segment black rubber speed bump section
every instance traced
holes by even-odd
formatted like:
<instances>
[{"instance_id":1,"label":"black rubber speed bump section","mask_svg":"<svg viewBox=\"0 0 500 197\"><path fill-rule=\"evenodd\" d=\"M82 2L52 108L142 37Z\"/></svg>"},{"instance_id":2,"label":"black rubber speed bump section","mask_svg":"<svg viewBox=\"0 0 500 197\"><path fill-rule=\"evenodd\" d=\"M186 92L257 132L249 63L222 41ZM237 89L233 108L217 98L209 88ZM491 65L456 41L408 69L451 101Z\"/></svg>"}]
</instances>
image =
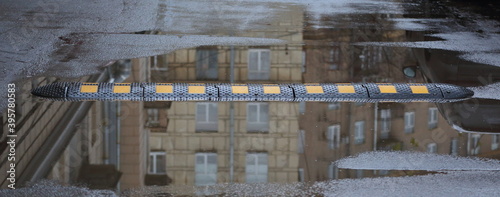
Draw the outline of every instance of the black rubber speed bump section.
<instances>
[{"instance_id":1,"label":"black rubber speed bump section","mask_svg":"<svg viewBox=\"0 0 500 197\"><path fill-rule=\"evenodd\" d=\"M66 101L67 97L67 88L73 86L74 83L70 82L58 82L46 85L34 89L31 93L36 96L46 98L53 100L62 101Z\"/></svg>"},{"instance_id":2,"label":"black rubber speed bump section","mask_svg":"<svg viewBox=\"0 0 500 197\"><path fill-rule=\"evenodd\" d=\"M279 101L288 102L311 101L334 102L338 101L361 102L409 102L416 101L439 102L454 102L471 98L474 93L465 87L447 84L390 83L344 83L288 84L240 84L218 83L91 83L69 82L59 82L35 88L32 92L33 95L53 100L66 101L84 101L88 100L103 101L121 100L128 101Z\"/></svg>"}]
</instances>

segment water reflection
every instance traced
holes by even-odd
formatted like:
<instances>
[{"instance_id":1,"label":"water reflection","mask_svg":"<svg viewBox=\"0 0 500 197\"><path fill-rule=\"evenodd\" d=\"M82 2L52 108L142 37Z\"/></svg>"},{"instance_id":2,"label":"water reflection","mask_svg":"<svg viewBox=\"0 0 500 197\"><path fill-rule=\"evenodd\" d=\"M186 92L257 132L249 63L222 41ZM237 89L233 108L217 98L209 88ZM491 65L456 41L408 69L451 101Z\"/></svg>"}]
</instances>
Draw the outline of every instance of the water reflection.
<instances>
[{"instance_id":1,"label":"water reflection","mask_svg":"<svg viewBox=\"0 0 500 197\"><path fill-rule=\"evenodd\" d=\"M498 157L499 135L466 134L457 132L448 122L459 126L474 125L480 130L487 128L495 132L498 127L494 111L482 116L471 115L467 102L437 105L430 103L403 103L237 102L233 103L193 102L109 102L79 103L33 102L27 94L21 94L19 155L18 168L21 183L44 177L71 184L82 183L93 189L108 189L126 192L130 195L143 195L141 188L154 185L163 187L147 188L145 194L202 194L247 192L255 196L255 188L260 187L262 194L278 188L286 196L289 189L308 188L304 195L321 193L327 195L317 182L336 179L393 176L420 175L430 173L425 171L343 169L336 166L334 162L346 157L374 150L397 151L415 151L462 156ZM413 11L410 4L391 3L391 7L384 11L380 3L370 1L369 8L345 3L323 6L309 6L293 1L274 1L263 6L252 3L239 2L235 6L222 3L210 8L193 2L161 1L154 8L160 11L149 28L136 30L165 30L161 31L147 31L153 35L122 34L116 35L101 34L81 35L72 34L59 40L73 47L76 38L93 44L78 46L85 51L71 50L76 56L56 50L52 60L81 66L82 62L92 62L95 67L99 61L166 53L170 54L131 59L130 69L122 69L123 65L114 64L115 71L105 72L99 77L85 77L79 80L91 82L125 78L124 82L229 82L234 76L234 82L285 83L400 82L405 83L444 82L465 85L478 85L484 75L487 83L495 82L500 75L496 67L463 61L457 52L382 45L368 42L392 43L431 40L422 30L447 29L442 27L443 19L436 20L436 28L405 26L420 16ZM68 147L63 143L51 143L64 125L70 125L76 134L68 136ZM238 38L162 35L177 33L234 34ZM473 108L494 109L499 104L495 101L473 100ZM64 68L59 65L45 71L51 71L69 77L76 67ZM29 158L34 156L52 158L53 166L43 165L44 169L40 170L38 160ZM324 9L333 7L353 7L351 9L329 13ZM59 145L57 157L43 154L39 150L51 153L54 144ZM57 80L41 78L33 81L34 86ZM214 26L205 25L219 20L220 15L224 20ZM403 13L412 14L411 20L403 20ZM191 6L205 10L193 14ZM94 50L93 46L103 43L107 46ZM163 25L176 28L153 29ZM281 44L275 39L285 40L288 44ZM111 46L121 47L117 50L108 50ZM471 68L480 66L483 73ZM8 153L2 148L2 159ZM273 39L248 39L242 37L265 38ZM139 48L127 49L126 44ZM2 167L8 161L1 159ZM338 181L331 184L349 184ZM234 142L230 139L234 130ZM25 83L28 91L32 86ZM245 14L253 16L246 20ZM153 44L142 46L142 42Z\"/></svg>"}]
</instances>

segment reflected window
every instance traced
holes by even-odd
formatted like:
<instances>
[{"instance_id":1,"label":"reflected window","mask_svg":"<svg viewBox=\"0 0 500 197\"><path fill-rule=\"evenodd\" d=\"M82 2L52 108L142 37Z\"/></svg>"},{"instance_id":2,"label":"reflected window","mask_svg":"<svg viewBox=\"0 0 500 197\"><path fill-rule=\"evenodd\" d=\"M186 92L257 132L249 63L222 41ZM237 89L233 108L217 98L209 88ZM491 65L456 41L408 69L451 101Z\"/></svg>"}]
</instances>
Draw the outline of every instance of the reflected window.
<instances>
[{"instance_id":1,"label":"reflected window","mask_svg":"<svg viewBox=\"0 0 500 197\"><path fill-rule=\"evenodd\" d=\"M166 172L166 153L164 152L150 152L149 171L148 169L149 174L165 174Z\"/></svg>"},{"instance_id":2,"label":"reflected window","mask_svg":"<svg viewBox=\"0 0 500 197\"><path fill-rule=\"evenodd\" d=\"M268 170L268 154L266 153L247 153L246 158L246 182L249 183L265 183L267 182Z\"/></svg>"},{"instance_id":3,"label":"reflected window","mask_svg":"<svg viewBox=\"0 0 500 197\"><path fill-rule=\"evenodd\" d=\"M358 169L356 171L356 178L363 178L364 176L364 170Z\"/></svg>"},{"instance_id":4,"label":"reflected window","mask_svg":"<svg viewBox=\"0 0 500 197\"><path fill-rule=\"evenodd\" d=\"M381 138L384 139L385 139L389 138L389 134L391 127L391 110L389 109L381 109L380 112L380 118L381 134Z\"/></svg>"},{"instance_id":5,"label":"reflected window","mask_svg":"<svg viewBox=\"0 0 500 197\"><path fill-rule=\"evenodd\" d=\"M213 185L217 183L217 154L215 153L196 153L195 158L196 163L195 164L195 184L196 186L200 186Z\"/></svg>"},{"instance_id":6,"label":"reflected window","mask_svg":"<svg viewBox=\"0 0 500 197\"><path fill-rule=\"evenodd\" d=\"M218 130L218 104L213 102L201 102L196 104L196 131L199 132L209 131L213 132Z\"/></svg>"},{"instance_id":7,"label":"reflected window","mask_svg":"<svg viewBox=\"0 0 500 197\"><path fill-rule=\"evenodd\" d=\"M367 103L363 102L355 102L354 105L358 107L361 106L363 106Z\"/></svg>"},{"instance_id":8,"label":"reflected window","mask_svg":"<svg viewBox=\"0 0 500 197\"><path fill-rule=\"evenodd\" d=\"M498 134L494 135L492 135L492 136L491 140L492 138L491 150L497 150L499 148L500 140L500 135Z\"/></svg>"},{"instance_id":9,"label":"reflected window","mask_svg":"<svg viewBox=\"0 0 500 197\"><path fill-rule=\"evenodd\" d=\"M305 141L305 132L304 130L300 130L299 132L298 141L298 153L304 153Z\"/></svg>"},{"instance_id":10,"label":"reflected window","mask_svg":"<svg viewBox=\"0 0 500 197\"><path fill-rule=\"evenodd\" d=\"M355 122L355 142L353 143L358 144L363 144L365 141L364 121L359 121Z\"/></svg>"},{"instance_id":11,"label":"reflected window","mask_svg":"<svg viewBox=\"0 0 500 197\"><path fill-rule=\"evenodd\" d=\"M339 147L340 145L340 125L333 125L328 127L327 135L328 145L329 149L335 149Z\"/></svg>"},{"instance_id":12,"label":"reflected window","mask_svg":"<svg viewBox=\"0 0 500 197\"><path fill-rule=\"evenodd\" d=\"M338 179L338 168L335 164L335 163L332 162L328 167L328 178L331 179Z\"/></svg>"},{"instance_id":13,"label":"reflected window","mask_svg":"<svg viewBox=\"0 0 500 197\"><path fill-rule=\"evenodd\" d=\"M428 113L428 127L429 129L433 129L437 127L438 119L438 109L436 108L429 108Z\"/></svg>"},{"instance_id":14,"label":"reflected window","mask_svg":"<svg viewBox=\"0 0 500 197\"><path fill-rule=\"evenodd\" d=\"M215 47L214 49L197 49L196 52L196 79L201 80L212 80L210 79L217 80L218 78L218 51Z\"/></svg>"},{"instance_id":15,"label":"reflected window","mask_svg":"<svg viewBox=\"0 0 500 197\"><path fill-rule=\"evenodd\" d=\"M481 135L479 134L472 134L470 141L471 139L471 149L469 150L469 154L471 155L475 155L479 154L480 148L480 139Z\"/></svg>"},{"instance_id":16,"label":"reflected window","mask_svg":"<svg viewBox=\"0 0 500 197\"><path fill-rule=\"evenodd\" d=\"M340 102L330 102L332 103L328 103L328 109L331 110L335 110L340 109L341 105Z\"/></svg>"},{"instance_id":17,"label":"reflected window","mask_svg":"<svg viewBox=\"0 0 500 197\"><path fill-rule=\"evenodd\" d=\"M168 56L164 55L161 55L159 56L152 56L150 60L151 61L150 66L151 70L154 71L167 71L168 69L168 62L166 57Z\"/></svg>"},{"instance_id":18,"label":"reflected window","mask_svg":"<svg viewBox=\"0 0 500 197\"><path fill-rule=\"evenodd\" d=\"M304 169L303 168L299 168L298 171L298 177L299 175L298 180L300 182L304 182Z\"/></svg>"},{"instance_id":19,"label":"reflected window","mask_svg":"<svg viewBox=\"0 0 500 197\"><path fill-rule=\"evenodd\" d=\"M248 54L248 79L251 80L269 80L270 76L270 50L268 49L249 49Z\"/></svg>"},{"instance_id":20,"label":"reflected window","mask_svg":"<svg viewBox=\"0 0 500 197\"><path fill-rule=\"evenodd\" d=\"M268 132L269 126L269 108L268 103L247 103L247 131L250 132Z\"/></svg>"},{"instance_id":21,"label":"reflected window","mask_svg":"<svg viewBox=\"0 0 500 197\"><path fill-rule=\"evenodd\" d=\"M385 176L389 174L389 170L379 170L378 173L378 175L383 176Z\"/></svg>"},{"instance_id":22,"label":"reflected window","mask_svg":"<svg viewBox=\"0 0 500 197\"><path fill-rule=\"evenodd\" d=\"M299 101L299 112L302 116L305 112L306 110L306 102L305 101L301 101L300 103Z\"/></svg>"},{"instance_id":23,"label":"reflected window","mask_svg":"<svg viewBox=\"0 0 500 197\"><path fill-rule=\"evenodd\" d=\"M451 141L450 148L450 154L454 156L457 156L458 154L458 140L457 138L453 138Z\"/></svg>"},{"instance_id":24,"label":"reflected window","mask_svg":"<svg viewBox=\"0 0 500 197\"><path fill-rule=\"evenodd\" d=\"M437 153L437 144L435 143L431 143L427 144L427 150L425 150L429 153Z\"/></svg>"},{"instance_id":25,"label":"reflected window","mask_svg":"<svg viewBox=\"0 0 500 197\"><path fill-rule=\"evenodd\" d=\"M328 63L328 69L331 70L337 70L339 69L340 61L340 50L338 46L334 46L331 50L330 48Z\"/></svg>"},{"instance_id":26,"label":"reflected window","mask_svg":"<svg viewBox=\"0 0 500 197\"><path fill-rule=\"evenodd\" d=\"M407 133L412 133L414 132L415 122L415 113L413 112L405 112L404 119L404 132Z\"/></svg>"},{"instance_id":27,"label":"reflected window","mask_svg":"<svg viewBox=\"0 0 500 197\"><path fill-rule=\"evenodd\" d=\"M150 109L147 109L147 117L148 117L146 125L148 127L158 127L159 125L159 109L152 108L148 108Z\"/></svg>"},{"instance_id":28,"label":"reflected window","mask_svg":"<svg viewBox=\"0 0 500 197\"><path fill-rule=\"evenodd\" d=\"M375 69L378 64L382 59L382 47L378 46L367 46L363 47L362 53L359 57L361 61L361 68L362 70Z\"/></svg>"}]
</instances>

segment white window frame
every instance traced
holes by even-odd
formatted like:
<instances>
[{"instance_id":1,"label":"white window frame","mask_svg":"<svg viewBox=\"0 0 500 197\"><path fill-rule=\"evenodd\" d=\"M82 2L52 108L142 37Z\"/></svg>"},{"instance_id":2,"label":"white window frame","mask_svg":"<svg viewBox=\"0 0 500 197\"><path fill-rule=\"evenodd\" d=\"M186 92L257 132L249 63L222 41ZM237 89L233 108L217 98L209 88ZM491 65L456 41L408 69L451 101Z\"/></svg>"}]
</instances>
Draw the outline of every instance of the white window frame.
<instances>
[{"instance_id":1,"label":"white window frame","mask_svg":"<svg viewBox=\"0 0 500 197\"><path fill-rule=\"evenodd\" d=\"M428 128L431 129L437 128L438 120L438 109L434 107L428 109Z\"/></svg>"},{"instance_id":2,"label":"white window frame","mask_svg":"<svg viewBox=\"0 0 500 197\"><path fill-rule=\"evenodd\" d=\"M298 143L298 153L304 153L305 141L305 131L303 130L299 130Z\"/></svg>"},{"instance_id":3,"label":"white window frame","mask_svg":"<svg viewBox=\"0 0 500 197\"><path fill-rule=\"evenodd\" d=\"M328 103L328 109L331 110L336 110L341 108L341 103L339 102L332 102Z\"/></svg>"},{"instance_id":4,"label":"white window frame","mask_svg":"<svg viewBox=\"0 0 500 197\"><path fill-rule=\"evenodd\" d=\"M356 178L363 178L364 176L364 170L361 169L357 169L355 170L356 174Z\"/></svg>"},{"instance_id":5,"label":"white window frame","mask_svg":"<svg viewBox=\"0 0 500 197\"><path fill-rule=\"evenodd\" d=\"M195 156L195 185L198 186L214 185L217 184L217 176L218 166L217 157L217 153L196 153ZM209 163L209 157L215 157L215 163ZM203 164L198 164L198 160L199 158L203 159ZM211 168L215 169L215 171L210 171L212 170Z\"/></svg>"},{"instance_id":6,"label":"white window frame","mask_svg":"<svg viewBox=\"0 0 500 197\"><path fill-rule=\"evenodd\" d=\"M407 133L413 133L415 128L415 112L411 111L412 112L405 112L404 119L404 132Z\"/></svg>"},{"instance_id":7,"label":"white window frame","mask_svg":"<svg viewBox=\"0 0 500 197\"><path fill-rule=\"evenodd\" d=\"M268 175L268 154L266 153L247 153L246 158L246 183L267 183ZM258 164L261 162L258 162L264 159L265 157L265 160L266 164ZM253 157L253 163L250 163L250 158ZM263 165L265 166L260 166Z\"/></svg>"},{"instance_id":8,"label":"white window frame","mask_svg":"<svg viewBox=\"0 0 500 197\"><path fill-rule=\"evenodd\" d=\"M375 69L379 62L381 62L382 58L382 47L378 46L364 46L361 54L359 57L361 61L361 68L362 70Z\"/></svg>"},{"instance_id":9,"label":"white window frame","mask_svg":"<svg viewBox=\"0 0 500 197\"><path fill-rule=\"evenodd\" d=\"M391 110L389 109L381 109L380 112L380 125L381 139L388 139L391 128Z\"/></svg>"},{"instance_id":10,"label":"white window frame","mask_svg":"<svg viewBox=\"0 0 500 197\"><path fill-rule=\"evenodd\" d=\"M336 46L333 46L330 50L329 54L328 69L331 70L339 70L340 64L339 66L340 60L340 47Z\"/></svg>"},{"instance_id":11,"label":"white window frame","mask_svg":"<svg viewBox=\"0 0 500 197\"><path fill-rule=\"evenodd\" d=\"M340 147L340 125L336 124L338 125L333 125L329 126L327 132L328 148L333 150L333 149Z\"/></svg>"},{"instance_id":12,"label":"white window frame","mask_svg":"<svg viewBox=\"0 0 500 197\"><path fill-rule=\"evenodd\" d=\"M147 114L147 116L148 120L146 124L149 127L155 127L159 126L159 109L155 108L148 108L147 110L146 108Z\"/></svg>"},{"instance_id":13,"label":"white window frame","mask_svg":"<svg viewBox=\"0 0 500 197\"><path fill-rule=\"evenodd\" d=\"M429 143L428 145L427 143L427 148L426 152L431 153L437 153L437 144L435 143Z\"/></svg>"},{"instance_id":14,"label":"white window frame","mask_svg":"<svg viewBox=\"0 0 500 197\"><path fill-rule=\"evenodd\" d=\"M298 177L299 175L298 180L300 182L304 182L304 169L303 168L299 168L298 171Z\"/></svg>"},{"instance_id":15,"label":"white window frame","mask_svg":"<svg viewBox=\"0 0 500 197\"><path fill-rule=\"evenodd\" d=\"M214 48L201 48L196 50L196 79L203 80L217 80L218 78L218 49ZM214 72L215 76L211 76L209 75L211 74L206 71L210 71ZM201 65L207 64L207 68L205 68Z\"/></svg>"},{"instance_id":16,"label":"white window frame","mask_svg":"<svg viewBox=\"0 0 500 197\"><path fill-rule=\"evenodd\" d=\"M500 134L493 134L491 138L492 139L491 150L495 150L499 149L500 141Z\"/></svg>"},{"instance_id":17,"label":"white window frame","mask_svg":"<svg viewBox=\"0 0 500 197\"><path fill-rule=\"evenodd\" d=\"M355 142L353 143L358 144L363 144L365 141L365 134L364 121L359 121L355 122L354 130L356 131L354 132Z\"/></svg>"},{"instance_id":18,"label":"white window frame","mask_svg":"<svg viewBox=\"0 0 500 197\"><path fill-rule=\"evenodd\" d=\"M163 163L166 164L166 153L164 152L158 151L154 151L149 153L150 157L149 156L150 160L149 162L151 162L149 166L147 167L149 168L148 171L149 174L166 174L166 166L164 166L165 172L159 172L158 160L159 162L158 156L163 156L165 160Z\"/></svg>"},{"instance_id":19,"label":"white window frame","mask_svg":"<svg viewBox=\"0 0 500 197\"><path fill-rule=\"evenodd\" d=\"M383 176L384 176L388 175L390 171L388 170L378 170L378 175Z\"/></svg>"},{"instance_id":20,"label":"white window frame","mask_svg":"<svg viewBox=\"0 0 500 197\"><path fill-rule=\"evenodd\" d=\"M249 49L248 52L248 80L268 80L270 79L271 53L270 49ZM257 62L257 70L251 70L250 64L252 64L251 59L251 54L253 53L257 53L257 57L258 61ZM269 55L269 62L263 62L262 55L264 53L268 53ZM266 65L263 64L267 64L267 69L265 67Z\"/></svg>"},{"instance_id":21,"label":"white window frame","mask_svg":"<svg viewBox=\"0 0 500 197\"><path fill-rule=\"evenodd\" d=\"M458 148L459 142L458 138L452 138L451 142L450 143L450 155L457 156L458 156Z\"/></svg>"},{"instance_id":22,"label":"white window frame","mask_svg":"<svg viewBox=\"0 0 500 197\"><path fill-rule=\"evenodd\" d=\"M338 176L339 170L335 163L333 163L333 162L329 164L328 169L328 178L332 180L333 179L338 179Z\"/></svg>"},{"instance_id":23,"label":"white window frame","mask_svg":"<svg viewBox=\"0 0 500 197\"><path fill-rule=\"evenodd\" d=\"M470 141L471 140L470 146L471 145L470 149L470 153L468 154L472 155L475 155L479 154L480 150L480 141L481 135L479 134L473 134L472 133Z\"/></svg>"},{"instance_id":24,"label":"white window frame","mask_svg":"<svg viewBox=\"0 0 500 197\"><path fill-rule=\"evenodd\" d=\"M150 69L154 71L168 71L168 62L166 57L163 57L166 55L160 55L158 56L152 56L150 60L151 60ZM158 58L163 58L165 59L165 63L166 64L159 66L158 62Z\"/></svg>"},{"instance_id":25,"label":"white window frame","mask_svg":"<svg viewBox=\"0 0 500 197\"><path fill-rule=\"evenodd\" d=\"M250 132L268 132L269 130L269 104L264 102L259 102L255 103L247 103L247 131ZM251 121L250 118L251 120L250 107L252 106L256 106L257 110L255 120L257 121ZM261 111L265 111L263 112L267 114L267 117L261 117Z\"/></svg>"},{"instance_id":26,"label":"white window frame","mask_svg":"<svg viewBox=\"0 0 500 197\"><path fill-rule=\"evenodd\" d=\"M299 112L301 115L305 114L306 110L306 103L305 101L301 101L300 103L299 101Z\"/></svg>"},{"instance_id":27,"label":"white window frame","mask_svg":"<svg viewBox=\"0 0 500 197\"><path fill-rule=\"evenodd\" d=\"M199 102L197 103L196 104L196 110L195 115L196 125L195 130L196 128L196 132L210 131L215 132L218 130L218 103L212 102ZM198 113L202 113L201 112L197 111L201 108L205 108L205 117L206 117L203 121ZM210 120L211 115L212 116L216 116L215 120Z\"/></svg>"}]
</instances>

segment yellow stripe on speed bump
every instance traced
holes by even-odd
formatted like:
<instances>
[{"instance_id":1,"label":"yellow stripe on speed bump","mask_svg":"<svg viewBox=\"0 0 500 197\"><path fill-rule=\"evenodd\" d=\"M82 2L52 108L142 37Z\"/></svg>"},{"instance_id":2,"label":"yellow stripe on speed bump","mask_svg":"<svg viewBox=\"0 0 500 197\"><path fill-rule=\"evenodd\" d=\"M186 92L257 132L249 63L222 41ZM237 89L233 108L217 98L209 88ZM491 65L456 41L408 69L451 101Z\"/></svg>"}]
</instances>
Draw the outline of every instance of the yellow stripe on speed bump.
<instances>
[{"instance_id":1,"label":"yellow stripe on speed bump","mask_svg":"<svg viewBox=\"0 0 500 197\"><path fill-rule=\"evenodd\" d=\"M173 93L173 86L171 85L156 85L156 93Z\"/></svg>"},{"instance_id":2,"label":"yellow stripe on speed bump","mask_svg":"<svg viewBox=\"0 0 500 197\"><path fill-rule=\"evenodd\" d=\"M311 86L307 85L305 86L307 93L324 93L323 88L322 86Z\"/></svg>"},{"instance_id":3,"label":"yellow stripe on speed bump","mask_svg":"<svg viewBox=\"0 0 500 197\"><path fill-rule=\"evenodd\" d=\"M98 91L98 87L97 83L93 84L89 83L85 83L81 86L80 91L82 93L96 93Z\"/></svg>"},{"instance_id":4,"label":"yellow stripe on speed bump","mask_svg":"<svg viewBox=\"0 0 500 197\"><path fill-rule=\"evenodd\" d=\"M204 94L205 92L205 86L188 86L188 93L193 94Z\"/></svg>"},{"instance_id":5,"label":"yellow stripe on speed bump","mask_svg":"<svg viewBox=\"0 0 500 197\"><path fill-rule=\"evenodd\" d=\"M397 93L397 91L395 87L396 86L390 85L378 85L380 92L381 93Z\"/></svg>"},{"instance_id":6,"label":"yellow stripe on speed bump","mask_svg":"<svg viewBox=\"0 0 500 197\"><path fill-rule=\"evenodd\" d=\"M412 91L412 93L417 94L429 94L429 92L427 88L427 86L410 86L410 87Z\"/></svg>"},{"instance_id":7,"label":"yellow stripe on speed bump","mask_svg":"<svg viewBox=\"0 0 500 197\"><path fill-rule=\"evenodd\" d=\"M339 94L340 93L355 93L355 89L354 86L350 85L344 85L340 86L337 86Z\"/></svg>"},{"instance_id":8,"label":"yellow stripe on speed bump","mask_svg":"<svg viewBox=\"0 0 500 197\"><path fill-rule=\"evenodd\" d=\"M265 94L280 94L280 87L278 86L263 86L264 95Z\"/></svg>"},{"instance_id":9,"label":"yellow stripe on speed bump","mask_svg":"<svg viewBox=\"0 0 500 197\"><path fill-rule=\"evenodd\" d=\"M130 93L131 91L130 83L116 83L113 87L113 93Z\"/></svg>"},{"instance_id":10,"label":"yellow stripe on speed bump","mask_svg":"<svg viewBox=\"0 0 500 197\"><path fill-rule=\"evenodd\" d=\"M235 87L233 84L232 89L232 93L235 94L247 94L249 93L248 86L240 86L236 85Z\"/></svg>"}]
</instances>

